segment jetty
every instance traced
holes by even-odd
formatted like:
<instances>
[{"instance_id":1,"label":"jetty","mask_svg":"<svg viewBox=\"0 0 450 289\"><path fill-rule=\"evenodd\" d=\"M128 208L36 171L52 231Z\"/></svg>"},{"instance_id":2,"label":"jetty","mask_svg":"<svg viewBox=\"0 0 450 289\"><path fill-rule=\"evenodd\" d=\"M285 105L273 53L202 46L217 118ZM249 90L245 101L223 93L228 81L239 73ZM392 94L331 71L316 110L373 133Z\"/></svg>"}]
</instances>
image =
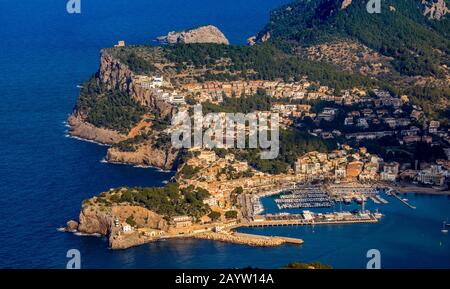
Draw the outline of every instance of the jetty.
<instances>
[{"instance_id":1,"label":"jetty","mask_svg":"<svg viewBox=\"0 0 450 289\"><path fill-rule=\"evenodd\" d=\"M255 216L253 219L239 224L240 227L257 227L280 226L290 226L313 225L342 224L369 223L377 223L380 216L381 215L368 212L360 212L356 213L346 212L337 212L324 214L320 213L314 213L309 211L305 211L301 214L290 214L284 213L272 215L273 214Z\"/></svg>"},{"instance_id":2,"label":"jetty","mask_svg":"<svg viewBox=\"0 0 450 289\"><path fill-rule=\"evenodd\" d=\"M364 219L344 220L325 220L319 221L321 220L315 221L294 220L274 221L252 222L242 224L242 226L249 227L267 227L288 226L292 226L315 225L333 225L346 224L369 223L374 223L379 222L377 218L373 217L373 218Z\"/></svg>"},{"instance_id":3,"label":"jetty","mask_svg":"<svg viewBox=\"0 0 450 289\"><path fill-rule=\"evenodd\" d=\"M396 192L392 191L391 190L390 195L394 197L404 204L408 207L412 209L416 209L416 207L408 203L408 201L404 199L399 196L398 195Z\"/></svg>"},{"instance_id":4,"label":"jetty","mask_svg":"<svg viewBox=\"0 0 450 289\"><path fill-rule=\"evenodd\" d=\"M271 238L279 239L283 240L285 243L292 244L300 245L304 243L304 242L302 239L298 238L287 237L279 236L266 236L251 234L243 233L239 233L235 232L234 235L239 237L250 238L262 238L273 239Z\"/></svg>"},{"instance_id":5,"label":"jetty","mask_svg":"<svg viewBox=\"0 0 450 289\"><path fill-rule=\"evenodd\" d=\"M275 236L268 236L249 234L234 232L225 231L227 232L206 232L192 235L192 237L199 239L211 240L230 243L247 245L251 246L268 247L272 247L279 246L285 244L291 244L300 245L304 243L303 239L285 237Z\"/></svg>"}]
</instances>

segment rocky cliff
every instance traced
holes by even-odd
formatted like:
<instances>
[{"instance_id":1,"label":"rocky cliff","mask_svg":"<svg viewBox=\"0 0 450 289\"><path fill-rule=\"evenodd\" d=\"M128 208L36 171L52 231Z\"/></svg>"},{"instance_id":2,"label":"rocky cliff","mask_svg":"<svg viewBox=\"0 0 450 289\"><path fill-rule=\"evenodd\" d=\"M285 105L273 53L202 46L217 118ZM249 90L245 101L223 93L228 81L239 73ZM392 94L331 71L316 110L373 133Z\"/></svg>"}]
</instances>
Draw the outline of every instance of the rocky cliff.
<instances>
[{"instance_id":1,"label":"rocky cliff","mask_svg":"<svg viewBox=\"0 0 450 289\"><path fill-rule=\"evenodd\" d=\"M446 14L450 13L450 9L448 8L446 3L445 0L422 0L422 4L425 6L423 14L432 20L441 20Z\"/></svg>"},{"instance_id":2,"label":"rocky cliff","mask_svg":"<svg viewBox=\"0 0 450 289\"><path fill-rule=\"evenodd\" d=\"M162 117L169 115L174 112L174 107L170 104L156 98L153 94L151 90L144 89L135 82L136 73L131 70L127 65L122 63L119 59L115 58L106 50L102 50L100 60L100 67L98 73L98 77L104 87L108 90L120 90L126 93L137 102L143 106L151 108L154 112L158 111Z\"/></svg>"},{"instance_id":3,"label":"rocky cliff","mask_svg":"<svg viewBox=\"0 0 450 289\"><path fill-rule=\"evenodd\" d=\"M167 170L173 170L174 168L178 153L178 151L170 148L158 148L154 147L151 143L143 143L137 147L136 151L132 152L127 152L121 151L115 148L109 148L107 153L106 160L113 163L120 163L136 165L149 166L155 167Z\"/></svg>"},{"instance_id":4,"label":"rocky cliff","mask_svg":"<svg viewBox=\"0 0 450 289\"><path fill-rule=\"evenodd\" d=\"M142 106L150 108L152 112L164 117L173 113L175 109L171 104L160 100L148 89L144 89L136 83L136 78L137 74L134 72L125 64L120 60L112 56L108 49L101 50L100 66L96 76L103 92L114 91L120 91L125 93ZM76 107L70 119L72 123L77 124L81 121L84 122L89 111L81 111ZM99 98L102 95L93 95L93 99Z\"/></svg>"},{"instance_id":5,"label":"rocky cliff","mask_svg":"<svg viewBox=\"0 0 450 289\"><path fill-rule=\"evenodd\" d=\"M168 43L173 44L178 44L201 43L209 43L224 44L229 45L229 41L221 31L217 27L210 25L204 26L198 28L185 31L177 32L174 31L170 32L165 36L161 36L157 38L159 41Z\"/></svg>"},{"instance_id":6,"label":"rocky cliff","mask_svg":"<svg viewBox=\"0 0 450 289\"><path fill-rule=\"evenodd\" d=\"M93 125L85 121L81 115L77 114L73 114L68 118L68 123L70 127L69 134L72 136L78 137L83 139L90 140L100 143L105 144L112 144L120 142L126 139L128 137L116 131L104 128L100 128Z\"/></svg>"},{"instance_id":7,"label":"rocky cliff","mask_svg":"<svg viewBox=\"0 0 450 289\"><path fill-rule=\"evenodd\" d=\"M79 217L79 222L77 230L79 233L92 234L99 234L108 237L108 242L111 249L124 249L150 242L155 240L139 232L138 228L152 229L164 231L168 229L168 224L161 216L140 206L124 205L102 206L104 205L94 204L95 198L89 200L89 205L84 205ZM129 233L124 233L121 225L126 224L126 220L131 217L135 223L135 230ZM119 220L119 225L115 226L115 220Z\"/></svg>"},{"instance_id":8,"label":"rocky cliff","mask_svg":"<svg viewBox=\"0 0 450 289\"><path fill-rule=\"evenodd\" d=\"M79 217L79 224L77 230L79 232L87 234L100 234L105 236L110 234L114 221L112 214L110 209L101 209L97 207L91 206L86 206L82 208Z\"/></svg>"},{"instance_id":9,"label":"rocky cliff","mask_svg":"<svg viewBox=\"0 0 450 289\"><path fill-rule=\"evenodd\" d=\"M111 49L104 49L101 53L99 70L96 74L95 79L101 89L100 92L93 89L89 90L90 103L94 103L109 91L120 91L126 93L127 97L134 99L137 103L144 107L150 108L150 113L143 116L141 122L137 123L135 127L131 129L129 133L120 132L110 129L96 126L88 122L89 109L86 105L82 108L77 106L68 120L70 127L69 134L74 136L104 144L113 145L133 138L140 133L141 127L146 130L149 125L142 126L142 123L148 115L153 114L163 118L169 117L175 112L175 107L169 103L163 101L154 96L152 90L142 88L136 81L137 74L113 54ZM117 162L135 165L144 165L153 166L164 169L172 169L177 153L169 148L165 150L156 149L150 144L143 143L136 152L122 152L115 148L109 148L106 160L113 162ZM120 106L110 109L120 110ZM143 131L143 133L148 133L148 131Z\"/></svg>"}]
</instances>

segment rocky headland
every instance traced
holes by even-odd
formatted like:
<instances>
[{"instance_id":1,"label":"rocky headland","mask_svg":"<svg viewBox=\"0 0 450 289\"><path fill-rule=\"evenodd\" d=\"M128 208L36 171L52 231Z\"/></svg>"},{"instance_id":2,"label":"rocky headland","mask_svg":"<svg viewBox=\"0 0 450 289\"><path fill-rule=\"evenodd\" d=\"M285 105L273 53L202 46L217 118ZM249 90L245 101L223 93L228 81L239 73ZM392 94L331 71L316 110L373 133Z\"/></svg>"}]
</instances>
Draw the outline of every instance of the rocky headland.
<instances>
[{"instance_id":1,"label":"rocky headland","mask_svg":"<svg viewBox=\"0 0 450 289\"><path fill-rule=\"evenodd\" d=\"M173 169L178 152L170 147L159 148L154 145L154 136L150 142L144 139L139 143L134 143L137 137L142 134L149 135L158 135L157 131L152 130L152 122L149 118L150 114L155 115L159 118L170 118L176 109L171 104L160 100L148 89L143 89L137 81L137 74L130 67L106 49L101 51L100 62L100 67L98 71L90 82L95 84L95 90L90 87L82 88L79 101L67 121L69 127L69 135L103 144L110 145L105 159L110 162L134 165L151 166L167 170ZM118 93L130 99L136 104L149 112L140 116L141 120L132 125L127 131L91 123L90 115L95 108L90 107L102 101L107 93ZM122 151L117 145L125 142L133 144L128 146L134 149ZM89 100L83 102L84 98ZM88 107L84 102L89 103Z\"/></svg>"},{"instance_id":2,"label":"rocky headland","mask_svg":"<svg viewBox=\"0 0 450 289\"><path fill-rule=\"evenodd\" d=\"M209 43L222 44L229 45L229 41L221 31L216 27L212 25L208 25L193 29L177 32L174 31L170 32L165 36L161 36L157 38L158 41L171 44L179 44L202 43Z\"/></svg>"},{"instance_id":3,"label":"rocky headland","mask_svg":"<svg viewBox=\"0 0 450 289\"><path fill-rule=\"evenodd\" d=\"M84 120L80 115L72 114L68 119L67 123L70 126L69 133L72 136L81 138L87 140L94 141L98 143L110 145L116 143L126 140L127 136L116 131L109 129L97 127Z\"/></svg>"},{"instance_id":4,"label":"rocky headland","mask_svg":"<svg viewBox=\"0 0 450 289\"><path fill-rule=\"evenodd\" d=\"M155 235L146 233L151 231L158 232L168 229L167 221L161 216L140 206L122 205L105 206L101 204L94 204L92 199L85 202L80 213L78 222L72 220L67 223L66 232L75 232L88 235L100 235L108 237L108 244L111 249L125 249L157 240ZM146 230L135 230L128 232L124 232L122 228L128 223L120 223L116 220L127 220L135 226L146 228Z\"/></svg>"},{"instance_id":5,"label":"rocky headland","mask_svg":"<svg viewBox=\"0 0 450 289\"><path fill-rule=\"evenodd\" d=\"M142 166L149 166L158 168L166 170L173 170L178 156L178 151L169 147L170 148L156 148L153 144L149 143L145 143L138 146L135 151L122 151L116 148L112 147L108 149L106 157L106 161L113 163L118 163Z\"/></svg>"}]
</instances>

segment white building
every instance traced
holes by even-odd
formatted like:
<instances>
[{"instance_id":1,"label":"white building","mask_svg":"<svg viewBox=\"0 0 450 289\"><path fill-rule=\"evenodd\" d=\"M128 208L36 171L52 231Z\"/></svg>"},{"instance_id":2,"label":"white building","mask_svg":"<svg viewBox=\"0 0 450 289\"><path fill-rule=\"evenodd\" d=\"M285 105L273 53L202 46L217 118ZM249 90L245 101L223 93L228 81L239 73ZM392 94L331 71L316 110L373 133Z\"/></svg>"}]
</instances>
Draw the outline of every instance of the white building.
<instances>
[{"instance_id":1,"label":"white building","mask_svg":"<svg viewBox=\"0 0 450 289\"><path fill-rule=\"evenodd\" d=\"M391 163L388 163L384 164L383 171L382 173L381 171L381 180L385 181L389 181L393 182L396 181L399 171L399 163L395 162Z\"/></svg>"},{"instance_id":2,"label":"white building","mask_svg":"<svg viewBox=\"0 0 450 289\"><path fill-rule=\"evenodd\" d=\"M187 103L185 101L185 97L180 95L172 95L171 98L170 102L173 104L183 104Z\"/></svg>"},{"instance_id":3,"label":"white building","mask_svg":"<svg viewBox=\"0 0 450 289\"><path fill-rule=\"evenodd\" d=\"M154 88L159 87L160 87L164 84L164 80L163 76L155 76L154 78L153 76L153 80L152 83L154 87Z\"/></svg>"},{"instance_id":4,"label":"white building","mask_svg":"<svg viewBox=\"0 0 450 289\"><path fill-rule=\"evenodd\" d=\"M444 185L445 179L447 175L447 171L443 170L441 166L436 165L432 165L429 169L421 170L417 176L417 180L422 183L425 184L441 186Z\"/></svg>"},{"instance_id":5,"label":"white building","mask_svg":"<svg viewBox=\"0 0 450 289\"><path fill-rule=\"evenodd\" d=\"M126 225L123 225L122 229L124 233L127 233L132 231L132 227L128 224L124 224Z\"/></svg>"}]
</instances>

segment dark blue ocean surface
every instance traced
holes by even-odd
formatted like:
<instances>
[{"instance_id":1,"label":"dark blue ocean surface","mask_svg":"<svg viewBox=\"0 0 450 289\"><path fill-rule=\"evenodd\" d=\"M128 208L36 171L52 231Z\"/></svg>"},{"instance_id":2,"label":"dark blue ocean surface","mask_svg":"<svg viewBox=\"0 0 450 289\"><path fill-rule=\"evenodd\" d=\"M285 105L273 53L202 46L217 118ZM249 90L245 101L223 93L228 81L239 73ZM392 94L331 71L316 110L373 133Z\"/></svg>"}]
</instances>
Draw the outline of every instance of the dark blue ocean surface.
<instances>
[{"instance_id":1,"label":"dark blue ocean surface","mask_svg":"<svg viewBox=\"0 0 450 289\"><path fill-rule=\"evenodd\" d=\"M377 247L382 253L382 263L387 267L450 267L449 236L440 233L441 222L450 212L450 198L422 197L412 198L418 208L415 212L395 203L385 207L388 216L379 224L372 225L308 227L300 228L275 228L263 230L244 230L266 234L299 236L307 241L302 247L286 246L271 249L256 248L198 240L181 240L160 242L122 251L108 251L105 239L93 237L80 237L55 231L69 219L77 218L82 201L112 187L123 186L160 186L173 175L152 169L145 169L102 163L107 148L66 137L64 122L75 104L78 92L77 86L98 69L99 49L112 46L117 40L123 39L129 44L151 43L152 39L169 31L205 24L213 24L219 27L233 43L244 44L247 38L257 32L267 21L270 10L290 0L189 0L133 0L82 0L82 15L67 15L64 0L40 0L8 1L0 0L0 99L0 268L65 268L67 249L80 249L82 268L223 268L251 266L272 268L294 261L306 261L319 260L337 267L365 267L365 251Z\"/></svg>"}]
</instances>

